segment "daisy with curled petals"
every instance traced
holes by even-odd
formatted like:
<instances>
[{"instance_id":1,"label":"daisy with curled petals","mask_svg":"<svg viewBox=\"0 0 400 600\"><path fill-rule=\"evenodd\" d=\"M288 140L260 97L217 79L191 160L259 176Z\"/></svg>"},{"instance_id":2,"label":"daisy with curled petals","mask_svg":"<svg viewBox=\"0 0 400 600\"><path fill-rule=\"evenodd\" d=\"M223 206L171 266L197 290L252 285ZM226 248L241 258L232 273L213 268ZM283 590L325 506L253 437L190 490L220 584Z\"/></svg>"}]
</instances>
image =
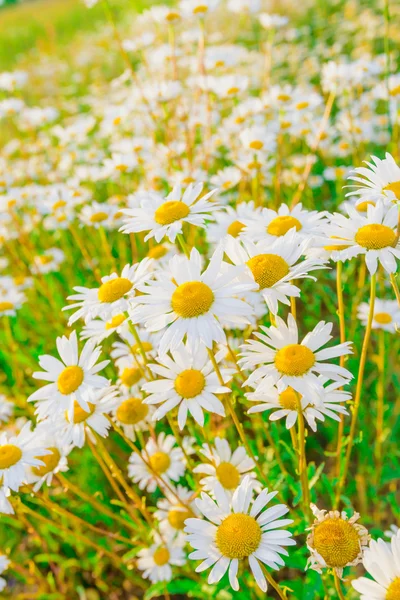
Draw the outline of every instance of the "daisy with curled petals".
<instances>
[{"instance_id":1,"label":"daisy with curled petals","mask_svg":"<svg viewBox=\"0 0 400 600\"><path fill-rule=\"evenodd\" d=\"M341 579L344 567L356 565L362 561L363 553L368 544L370 537L365 527L357 523L360 515L355 512L350 519L345 512L320 510L312 503L311 508L315 518L311 531L307 538L307 546L312 553L306 566L322 574L322 568L330 568L334 570Z\"/></svg>"},{"instance_id":2,"label":"daisy with curled petals","mask_svg":"<svg viewBox=\"0 0 400 600\"><path fill-rule=\"evenodd\" d=\"M44 371L32 373L35 379L51 382L29 396L28 401L37 402L36 410L39 420L54 416L67 410L72 419L75 402L83 411L89 411L89 402L94 391L107 386L109 380L97 374L110 362L106 360L96 364L101 354L101 348L95 346L93 342L87 341L80 355L79 354L77 336L74 330L68 339L65 335L57 338L56 342L60 360L48 355L39 356L39 364Z\"/></svg>"},{"instance_id":3,"label":"daisy with curled petals","mask_svg":"<svg viewBox=\"0 0 400 600\"><path fill-rule=\"evenodd\" d=\"M163 355L169 350L175 350L186 336L189 345L194 346L201 341L207 348L212 348L213 342L224 342L226 338L223 328L218 320L222 317L234 327L243 323L248 323L253 311L250 305L236 297L255 287L253 282L242 282L237 279L240 269L222 261L223 249L219 246L212 256L207 268L202 273L202 258L199 252L193 247L189 257L177 255L170 261L167 269L157 273L157 279L140 287L142 294L132 299L131 304L130 316L133 323L141 323L150 331L163 331L158 354Z\"/></svg>"},{"instance_id":4,"label":"daisy with curled petals","mask_svg":"<svg viewBox=\"0 0 400 600\"><path fill-rule=\"evenodd\" d=\"M251 471L256 467L253 459L248 456L245 448L241 445L232 452L231 448L227 440L217 437L215 443L214 447L207 444L203 444L201 452L207 460L207 462L197 466L192 471L206 476L200 480L200 484L206 492L210 492L214 495L221 491L225 492L230 497L246 475L249 478L253 485L257 486L256 475Z\"/></svg>"},{"instance_id":5,"label":"daisy with curled petals","mask_svg":"<svg viewBox=\"0 0 400 600\"><path fill-rule=\"evenodd\" d=\"M308 239L319 232L320 233L326 221L325 212L309 211L303 208L300 202L291 210L287 204L282 204L277 211L267 208L263 208L257 217L249 220L245 222L245 226L242 232L242 236L256 242L263 240L270 243L283 236L292 229L295 231L299 240Z\"/></svg>"},{"instance_id":6,"label":"daisy with curled petals","mask_svg":"<svg viewBox=\"0 0 400 600\"><path fill-rule=\"evenodd\" d=\"M183 548L185 541L183 534L177 536L171 535L162 537L158 534L154 532L154 542L151 547L140 550L138 554L137 565L138 569L142 571L143 578L148 579L153 583L162 582L169 582L172 578L172 567L185 565L186 557Z\"/></svg>"},{"instance_id":7,"label":"daisy with curled petals","mask_svg":"<svg viewBox=\"0 0 400 600\"><path fill-rule=\"evenodd\" d=\"M156 440L150 438L140 456L134 452L129 459L128 474L141 490L145 489L149 492L154 492L158 486L162 487L163 482L178 481L184 473L185 469L184 455L180 447L175 446L176 442L174 436L160 433Z\"/></svg>"},{"instance_id":8,"label":"daisy with curled petals","mask_svg":"<svg viewBox=\"0 0 400 600\"><path fill-rule=\"evenodd\" d=\"M245 394L248 400L258 403L249 409L248 414L252 414L271 410L275 411L269 416L269 420L274 421L284 418L286 419L286 428L289 429L295 425L298 418L300 405L304 418L314 433L317 429L316 420L324 421L326 416L340 422L339 414L348 415L347 411L341 403L351 400L351 394L340 389L342 382L333 382L323 388L326 378L320 377L321 386L317 391L318 396L310 400L307 396L302 396L290 387L283 388L281 385L275 386L269 378L262 380L253 392Z\"/></svg>"},{"instance_id":9,"label":"daisy with curled petals","mask_svg":"<svg viewBox=\"0 0 400 600\"><path fill-rule=\"evenodd\" d=\"M338 260L344 261L364 254L367 267L372 276L377 272L378 261L389 274L396 272L396 259L400 259L400 249L396 246L397 237L396 233L398 214L398 208L394 205L388 209L380 199L375 206L370 204L367 208L367 214L363 215L350 205L346 206L348 217L335 212L330 218L329 234L347 243L348 247L333 253Z\"/></svg>"},{"instance_id":10,"label":"daisy with curled petals","mask_svg":"<svg viewBox=\"0 0 400 600\"><path fill-rule=\"evenodd\" d=\"M186 519L197 516L199 512L193 499L193 491L182 486L178 485L175 489L173 494L167 488L165 491L165 497L157 502L157 510L154 515L160 522L160 530L168 534L176 534L184 530Z\"/></svg>"},{"instance_id":11,"label":"daisy with curled petals","mask_svg":"<svg viewBox=\"0 0 400 600\"><path fill-rule=\"evenodd\" d=\"M185 531L188 535L188 541L195 550L188 558L203 561L196 569L197 573L212 567L208 580L209 584L218 583L228 570L230 586L236 591L240 588L237 577L240 563L247 559L251 570L259 587L263 592L267 592L267 582L260 562L277 571L285 563L280 555L288 555L284 546L295 545L295 541L291 537L291 533L278 527L284 527L292 523L292 519L279 519L290 510L283 503L263 510L277 492L269 492L266 488L252 501L253 487L250 478L246 477L235 491L230 501L224 492L217 492L215 503L204 491L196 502L197 507L207 520L196 518L187 518Z\"/></svg>"},{"instance_id":12,"label":"daisy with curled petals","mask_svg":"<svg viewBox=\"0 0 400 600\"><path fill-rule=\"evenodd\" d=\"M215 216L215 221L208 226L207 233L207 239L214 243L219 243L225 236L229 235L235 238L239 237L245 229L245 223L249 223L256 220L260 214L260 209L256 208L253 201L248 202L240 202L236 207L226 206L224 211L219 212Z\"/></svg>"},{"instance_id":13,"label":"daisy with curled petals","mask_svg":"<svg viewBox=\"0 0 400 600\"><path fill-rule=\"evenodd\" d=\"M9 488L14 491L18 491L19 488L26 479L26 470L30 467L44 466L44 462L41 458L48 454L48 450L44 447L39 439L35 439L35 432L30 430L31 424L28 421L17 435L10 435L5 431L0 434L0 482L5 489Z\"/></svg>"},{"instance_id":14,"label":"daisy with curled petals","mask_svg":"<svg viewBox=\"0 0 400 600\"><path fill-rule=\"evenodd\" d=\"M250 386L264 378L270 378L275 385L281 384L283 388L290 387L306 397L318 399L318 391L321 385L319 375L344 384L353 377L347 369L325 361L337 357L352 353L349 341L326 349L319 349L331 340L332 323L320 322L313 331L307 334L301 343L298 342L298 327L293 315L289 314L287 325L280 317L276 317L276 325L269 328L261 327L262 333L254 333L258 340L250 339L242 347L243 351L240 363L244 369L249 369L253 371L247 382Z\"/></svg>"},{"instance_id":15,"label":"daisy with curled petals","mask_svg":"<svg viewBox=\"0 0 400 600\"><path fill-rule=\"evenodd\" d=\"M171 242L175 241L177 235L182 233L183 222L204 228L206 219L212 220L211 213L215 213L220 206L210 200L217 190L213 190L200 198L203 188L203 183L191 183L182 194L181 184L177 184L166 198L152 191L140 195L140 207L125 209L121 211L126 217L120 231L126 233L148 232L145 238L145 242L153 237L158 244L166 236Z\"/></svg>"},{"instance_id":16,"label":"daisy with curled petals","mask_svg":"<svg viewBox=\"0 0 400 600\"><path fill-rule=\"evenodd\" d=\"M363 565L373 579L362 577L351 581L353 588L361 594L360 600L398 600L400 597L400 533L398 532L392 536L390 545L381 539L371 541L369 547L364 551L363 560Z\"/></svg>"},{"instance_id":17,"label":"daisy with curled petals","mask_svg":"<svg viewBox=\"0 0 400 600\"><path fill-rule=\"evenodd\" d=\"M178 424L180 429L184 428L189 413L202 428L204 424L204 415L203 410L225 416L224 406L215 394L230 393L230 388L221 385L208 355L207 350L203 344L193 347L181 344L175 350L171 351L172 358L165 354L157 359L158 364L150 364L149 368L159 379L147 382L142 386L142 390L149 394L145 401L148 404L160 404L153 416L154 420L160 420L170 411L178 406ZM226 384L233 376L233 369L221 369L221 374ZM218 355L215 360L221 360L224 356Z\"/></svg>"},{"instance_id":18,"label":"daisy with curled petals","mask_svg":"<svg viewBox=\"0 0 400 600\"><path fill-rule=\"evenodd\" d=\"M66 299L77 301L63 308L63 310L68 310L77 309L69 320L69 326L81 318L85 319L86 324L96 317L100 317L112 324L112 318L118 316L128 310L129 297L134 296L136 288L152 277L151 266L153 260L146 258L134 265L125 265L119 277L115 272L108 276L103 276L101 287L93 288L89 288L78 286L73 289L78 293L70 296Z\"/></svg>"},{"instance_id":19,"label":"daisy with curled petals","mask_svg":"<svg viewBox=\"0 0 400 600\"><path fill-rule=\"evenodd\" d=\"M270 311L275 315L278 311L278 302L290 305L289 297L300 297L300 289L291 282L295 279L310 278L316 280L308 273L317 269L324 268L324 262L319 258L310 258L300 261L305 249L305 244L296 240L296 233L294 229L272 243L266 242L259 242L255 244L247 240L240 241L228 236L224 245L225 252L235 266L245 265L248 279L256 284Z\"/></svg>"},{"instance_id":20,"label":"daisy with curled petals","mask_svg":"<svg viewBox=\"0 0 400 600\"><path fill-rule=\"evenodd\" d=\"M400 310L396 300L383 300L375 298L374 313L372 323L372 329L379 329L394 333L400 326ZM364 326L366 326L368 322L369 310L369 303L362 303L358 308L358 318L360 319Z\"/></svg>"},{"instance_id":21,"label":"daisy with curled petals","mask_svg":"<svg viewBox=\"0 0 400 600\"><path fill-rule=\"evenodd\" d=\"M347 187L354 188L345 195L349 196L357 196L361 202L371 199L375 200L379 198L391 202L400 200L400 168L390 153L386 153L385 158L381 159L375 156L371 157L372 162L365 161L366 167L356 167L347 178L358 183Z\"/></svg>"}]
</instances>

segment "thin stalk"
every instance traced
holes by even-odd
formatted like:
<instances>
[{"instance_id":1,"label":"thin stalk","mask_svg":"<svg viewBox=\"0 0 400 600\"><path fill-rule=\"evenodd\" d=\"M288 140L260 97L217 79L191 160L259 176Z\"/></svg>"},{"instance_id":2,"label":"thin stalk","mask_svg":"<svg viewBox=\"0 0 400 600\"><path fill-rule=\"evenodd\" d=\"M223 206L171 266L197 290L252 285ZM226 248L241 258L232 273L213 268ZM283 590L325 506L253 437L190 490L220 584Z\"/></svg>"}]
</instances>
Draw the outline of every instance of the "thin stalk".
<instances>
[{"instance_id":1,"label":"thin stalk","mask_svg":"<svg viewBox=\"0 0 400 600\"><path fill-rule=\"evenodd\" d=\"M346 340L345 325L345 316L343 294L343 286L342 279L343 265L342 261L337 262L336 284L338 303L338 310L337 312L339 320L340 339L340 343L344 343ZM338 430L338 434L336 454L336 476L340 477L340 470L343 438L344 432L344 416L340 414L340 420ZM344 367L345 360L345 356L340 356L340 367Z\"/></svg>"},{"instance_id":2,"label":"thin stalk","mask_svg":"<svg viewBox=\"0 0 400 600\"><path fill-rule=\"evenodd\" d=\"M390 275L390 278L392 285L399 307L400 307L400 292L399 287L397 282L396 277L392 272Z\"/></svg>"},{"instance_id":3,"label":"thin stalk","mask_svg":"<svg viewBox=\"0 0 400 600\"><path fill-rule=\"evenodd\" d=\"M300 398L296 393L297 399L298 421L298 465L303 497L303 508L306 518L310 518L310 495L308 477L307 469L306 450L305 425Z\"/></svg>"},{"instance_id":4,"label":"thin stalk","mask_svg":"<svg viewBox=\"0 0 400 600\"><path fill-rule=\"evenodd\" d=\"M266 578L268 582L271 586L274 589L281 600L287 600L287 597L286 592L283 591L278 584L274 579L271 574L266 568L263 563L260 562L261 567Z\"/></svg>"},{"instance_id":5,"label":"thin stalk","mask_svg":"<svg viewBox=\"0 0 400 600\"><path fill-rule=\"evenodd\" d=\"M334 578L335 588L338 594L340 600L346 600L341 588L341 586L339 578L335 570L334 573Z\"/></svg>"},{"instance_id":6,"label":"thin stalk","mask_svg":"<svg viewBox=\"0 0 400 600\"><path fill-rule=\"evenodd\" d=\"M377 408L376 431L376 469L375 473L376 479L376 486L379 487L382 469L382 451L384 427L384 402L385 380L385 333L383 329L378 330L378 364L379 376L377 384Z\"/></svg>"}]
</instances>

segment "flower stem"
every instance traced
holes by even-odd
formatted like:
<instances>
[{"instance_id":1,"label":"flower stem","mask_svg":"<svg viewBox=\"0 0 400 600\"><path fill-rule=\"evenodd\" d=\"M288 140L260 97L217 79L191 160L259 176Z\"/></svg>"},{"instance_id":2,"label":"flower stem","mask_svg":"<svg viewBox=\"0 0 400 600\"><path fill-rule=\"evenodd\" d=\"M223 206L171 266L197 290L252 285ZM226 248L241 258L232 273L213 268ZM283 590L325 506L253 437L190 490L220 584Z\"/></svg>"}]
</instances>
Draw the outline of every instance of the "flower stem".
<instances>
[{"instance_id":1,"label":"flower stem","mask_svg":"<svg viewBox=\"0 0 400 600\"><path fill-rule=\"evenodd\" d=\"M346 340L345 325L345 316L343 294L343 286L342 281L343 265L342 261L337 261L337 270L336 283L338 303L338 310L337 312L339 320L340 338L340 343L344 343ZM342 448L344 429L344 416L340 414L340 420L338 430L338 434L336 454L336 476L340 478L340 471ZM340 367L344 367L345 359L344 355L340 357Z\"/></svg>"},{"instance_id":2,"label":"flower stem","mask_svg":"<svg viewBox=\"0 0 400 600\"><path fill-rule=\"evenodd\" d=\"M345 597L342 591L339 579L337 574L335 570L334 573L334 578L335 588L338 594L340 600L345 600Z\"/></svg>"},{"instance_id":3,"label":"flower stem","mask_svg":"<svg viewBox=\"0 0 400 600\"><path fill-rule=\"evenodd\" d=\"M185 255L189 258L190 258L190 253L182 234L177 234L177 239Z\"/></svg>"},{"instance_id":4,"label":"flower stem","mask_svg":"<svg viewBox=\"0 0 400 600\"><path fill-rule=\"evenodd\" d=\"M375 449L376 455L376 468L375 473L377 492L379 489L382 468L382 451L384 427L384 412L385 370L385 333L383 329L380 329L378 333L378 364L379 376L377 384L377 406L376 429L376 445ZM377 518L379 519L380 510L377 510Z\"/></svg>"},{"instance_id":5,"label":"flower stem","mask_svg":"<svg viewBox=\"0 0 400 600\"><path fill-rule=\"evenodd\" d=\"M266 568L263 563L260 562L261 567L266 578L268 582L273 588L276 592L279 597L283 600L287 600L287 597L286 592L283 591L278 584L273 578L271 574Z\"/></svg>"},{"instance_id":6,"label":"flower stem","mask_svg":"<svg viewBox=\"0 0 400 600\"><path fill-rule=\"evenodd\" d=\"M399 287L395 276L392 272L390 275L390 279L393 287L399 307L400 307L400 292Z\"/></svg>"},{"instance_id":7,"label":"flower stem","mask_svg":"<svg viewBox=\"0 0 400 600\"><path fill-rule=\"evenodd\" d=\"M298 421L298 465L303 497L303 508L305 516L308 518L310 517L310 495L307 469L306 450L305 427L304 418L300 398L296 393L297 399Z\"/></svg>"}]
</instances>

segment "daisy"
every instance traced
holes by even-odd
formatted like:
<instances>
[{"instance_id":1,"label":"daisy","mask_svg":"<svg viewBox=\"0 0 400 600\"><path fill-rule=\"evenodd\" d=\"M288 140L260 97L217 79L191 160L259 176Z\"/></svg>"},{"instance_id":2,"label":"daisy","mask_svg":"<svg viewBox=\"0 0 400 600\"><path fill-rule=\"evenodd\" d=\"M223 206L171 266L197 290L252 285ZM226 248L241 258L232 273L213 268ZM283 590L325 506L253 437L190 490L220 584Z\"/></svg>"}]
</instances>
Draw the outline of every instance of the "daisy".
<instances>
[{"instance_id":1,"label":"daisy","mask_svg":"<svg viewBox=\"0 0 400 600\"><path fill-rule=\"evenodd\" d=\"M17 312L22 306L26 300L26 296L21 292L16 289L10 288L12 289L4 290L2 289L0 292L0 317L5 316L15 316Z\"/></svg>"},{"instance_id":2,"label":"daisy","mask_svg":"<svg viewBox=\"0 0 400 600\"><path fill-rule=\"evenodd\" d=\"M140 290L143 294L132 299L133 309L129 312L133 323L141 323L150 331L163 331L159 347L160 355L177 348L185 336L189 345L194 346L200 341L208 348L212 348L213 342L224 342L226 338L224 331L219 321L220 316L230 322L233 327L237 324L248 323L253 310L248 304L236 297L241 293L255 288L253 283L243 283L237 280L239 269L222 261L223 251L219 246L212 256L207 268L201 273L202 259L200 253L193 247L189 257L176 255L169 263L168 268L157 274L157 280L141 286Z\"/></svg>"},{"instance_id":3,"label":"daisy","mask_svg":"<svg viewBox=\"0 0 400 600\"><path fill-rule=\"evenodd\" d=\"M129 324L127 320L127 313L122 313L115 315L109 320L100 318L91 320L83 327L79 338L82 340L91 339L94 343L99 344L105 339L114 334L115 332L122 336L125 336L129 334Z\"/></svg>"},{"instance_id":4,"label":"daisy","mask_svg":"<svg viewBox=\"0 0 400 600\"><path fill-rule=\"evenodd\" d=\"M158 485L162 484L171 480L178 481L184 473L185 469L184 455L180 447L175 446L176 441L174 436L160 433L156 440L150 438L140 456L134 452L129 459L128 474L141 490L145 489L150 493L155 491Z\"/></svg>"},{"instance_id":5,"label":"daisy","mask_svg":"<svg viewBox=\"0 0 400 600\"><path fill-rule=\"evenodd\" d=\"M138 554L137 565L138 569L144 572L142 575L145 579L150 579L151 583L164 582L169 582L172 578L172 566L181 566L185 564L186 558L183 548L185 540L182 535L175 537L172 535L161 538L159 534L154 533L154 544L149 548L140 550Z\"/></svg>"},{"instance_id":6,"label":"daisy","mask_svg":"<svg viewBox=\"0 0 400 600\"><path fill-rule=\"evenodd\" d=\"M89 205L85 205L79 215L79 218L82 224L98 229L102 227L106 229L114 229L116 225L115 218L118 212L118 207L105 203L94 202Z\"/></svg>"},{"instance_id":7,"label":"daisy","mask_svg":"<svg viewBox=\"0 0 400 600\"><path fill-rule=\"evenodd\" d=\"M29 396L28 401L37 402L36 412L40 420L53 416L68 409L71 418L73 415L75 402L79 405L82 410L89 411L89 402L94 391L106 387L108 383L107 379L97 374L101 370L108 364L108 359L96 364L101 352L101 348L95 346L93 342L87 341L79 357L77 336L74 330L68 339L65 335L57 338L56 342L60 360L48 355L39 356L39 364L44 371L32 373L35 379L51 382Z\"/></svg>"},{"instance_id":8,"label":"daisy","mask_svg":"<svg viewBox=\"0 0 400 600\"><path fill-rule=\"evenodd\" d=\"M291 282L295 279L310 278L315 281L314 277L310 276L309 272L323 267L323 261L318 258L310 258L298 262L304 252L305 244L296 240L295 230L291 230L272 244L265 242L259 242L255 244L247 240L240 241L228 236L224 244L225 252L234 265L245 265L248 279L256 284L270 311L275 315L278 311L278 303L280 302L286 305L290 305L289 297L300 297L300 289Z\"/></svg>"},{"instance_id":9,"label":"daisy","mask_svg":"<svg viewBox=\"0 0 400 600\"><path fill-rule=\"evenodd\" d=\"M131 363L133 358L138 365L143 363L143 359L140 346L130 331L124 328L120 332L120 336L123 338L124 342L114 342L112 346L111 356L115 362L116 366L121 369L126 366L127 363ZM149 359L154 359L156 355L160 336L159 334L149 332L142 328L138 327L137 330L138 336L144 351Z\"/></svg>"},{"instance_id":10,"label":"daisy","mask_svg":"<svg viewBox=\"0 0 400 600\"><path fill-rule=\"evenodd\" d=\"M281 317L276 317L276 325L269 328L261 327L262 333L254 333L260 341L249 340L242 346L243 350L240 362L243 368L253 370L247 382L251 385L263 378L270 377L276 386L280 381L283 387L291 387L297 392L310 398L315 398L321 385L318 375L322 375L334 381L340 381L342 385L353 377L347 369L323 361L352 353L350 348L351 342L347 342L322 350L318 350L331 340L332 323L320 322L312 332L308 333L299 345L298 340L298 328L293 315L289 314L287 326Z\"/></svg>"},{"instance_id":11,"label":"daisy","mask_svg":"<svg viewBox=\"0 0 400 600\"><path fill-rule=\"evenodd\" d=\"M249 202L241 202L234 207L226 206L224 211L220 212L215 215L215 222L210 224L207 229L207 239L212 242L219 243L225 236L229 235L235 238L240 237L246 228L245 223L249 223L254 220L255 222L260 215L260 209L255 208L253 200Z\"/></svg>"},{"instance_id":12,"label":"daisy","mask_svg":"<svg viewBox=\"0 0 400 600\"><path fill-rule=\"evenodd\" d=\"M170 242L175 241L177 235L182 233L183 222L204 228L206 219L212 220L211 214L220 208L218 204L209 202L217 190L213 190L200 198L203 188L203 183L191 183L182 194L181 184L176 185L166 198L154 192L150 192L141 195L139 208L124 209L121 211L126 217L120 230L124 233L143 232L147 231L145 241L154 237L158 244L166 235Z\"/></svg>"},{"instance_id":13,"label":"daisy","mask_svg":"<svg viewBox=\"0 0 400 600\"><path fill-rule=\"evenodd\" d=\"M197 516L198 512L193 496L193 491L186 488L178 484L173 495L167 488L165 491L165 497L157 502L157 510L154 515L160 522L160 529L163 533L170 534L175 534L184 530L186 519Z\"/></svg>"},{"instance_id":14,"label":"daisy","mask_svg":"<svg viewBox=\"0 0 400 600\"><path fill-rule=\"evenodd\" d=\"M383 300L375 298L374 311L372 326L373 329L379 329L394 333L400 325L400 310L396 300ZM369 303L361 303L358 308L358 317L365 327L367 325L369 314Z\"/></svg>"},{"instance_id":15,"label":"daisy","mask_svg":"<svg viewBox=\"0 0 400 600\"><path fill-rule=\"evenodd\" d=\"M396 258L400 260L400 250L394 247L397 239L396 232L398 213L398 206L392 206L387 210L382 201L378 200L376 205L368 205L366 216L350 205L345 206L349 217L336 213L331 216L329 234L347 242L348 247L342 250L337 249L337 259L344 261L359 255L365 255L366 264L371 275L377 273L378 261L389 274L397 271Z\"/></svg>"},{"instance_id":16,"label":"daisy","mask_svg":"<svg viewBox=\"0 0 400 600\"><path fill-rule=\"evenodd\" d=\"M26 480L28 484L33 484L33 492L38 491L45 482L50 487L54 475L60 472L64 472L68 471L68 463L67 456L71 449L71 447L64 444L63 442L54 431L54 424L46 421L39 424L35 431L38 438L49 453L41 458L43 465L39 466L32 466L27 472Z\"/></svg>"},{"instance_id":17,"label":"daisy","mask_svg":"<svg viewBox=\"0 0 400 600\"><path fill-rule=\"evenodd\" d=\"M40 256L35 256L33 260L32 271L35 273L39 273L44 274L56 271L58 271L60 266L65 259L65 255L63 251L57 248L53 248L46 251Z\"/></svg>"},{"instance_id":18,"label":"daisy","mask_svg":"<svg viewBox=\"0 0 400 600\"><path fill-rule=\"evenodd\" d=\"M400 200L400 168L395 161L391 154L386 153L384 159L380 159L375 156L371 157L372 162L363 161L369 166L355 168L350 174L349 179L356 182L356 185L348 186L354 188L346 196L358 196L361 201L370 199L375 200L379 198L390 202Z\"/></svg>"},{"instance_id":19,"label":"daisy","mask_svg":"<svg viewBox=\"0 0 400 600\"><path fill-rule=\"evenodd\" d=\"M69 320L69 326L81 318L84 318L86 323L96 317L100 317L110 322L114 316L120 315L128 310L129 300L135 294L135 290L153 275L150 268L152 261L146 258L134 265L125 265L119 277L115 272L109 276L105 276L101 279L102 283L99 288L89 288L78 286L73 289L78 293L66 298L77 302L63 308L63 310L77 309Z\"/></svg>"},{"instance_id":20,"label":"daisy","mask_svg":"<svg viewBox=\"0 0 400 600\"><path fill-rule=\"evenodd\" d=\"M133 441L137 438L135 432L148 430L150 424L153 420L154 408L145 403L144 399L137 394L136 396L131 396L130 394L126 394L118 399L118 404L113 412L113 416L118 426L122 428L125 436Z\"/></svg>"},{"instance_id":21,"label":"daisy","mask_svg":"<svg viewBox=\"0 0 400 600\"><path fill-rule=\"evenodd\" d=\"M36 438L35 432L30 429L32 423L28 422L23 427L17 435L10 435L6 432L0 433L0 481L5 489L9 488L14 491L17 491L25 480L27 467L39 467L44 465L44 461L39 458L49 453L47 449L43 447L40 440Z\"/></svg>"},{"instance_id":22,"label":"daisy","mask_svg":"<svg viewBox=\"0 0 400 600\"><path fill-rule=\"evenodd\" d=\"M311 508L315 518L311 531L307 538L307 545L311 553L306 567L321 573L323 568L333 568L339 577L342 577L344 567L356 565L362 561L363 552L367 547L370 537L367 530L357 522L360 516L357 512L349 519L345 512L320 510L312 503Z\"/></svg>"},{"instance_id":23,"label":"daisy","mask_svg":"<svg viewBox=\"0 0 400 600\"><path fill-rule=\"evenodd\" d=\"M271 410L275 411L269 416L269 420L274 421L284 418L286 419L286 428L289 429L295 425L298 418L300 405L304 417L310 428L315 432L317 428L316 420L324 421L326 416L340 422L339 414L346 415L350 413L340 404L351 400L351 394L340 389L342 382L333 382L323 388L326 378L320 377L321 386L317 391L317 395L313 399L300 395L291 387L284 388L280 383L276 387L269 378L263 379L253 392L245 394L247 399L258 404L249 409L248 414L252 414Z\"/></svg>"},{"instance_id":24,"label":"daisy","mask_svg":"<svg viewBox=\"0 0 400 600\"><path fill-rule=\"evenodd\" d=\"M390 545L380 538L377 541L371 540L369 547L364 550L363 563L364 567L373 578L361 577L352 581L353 588L361 594L360 600L397 600L400 596L400 535L397 531L391 538Z\"/></svg>"},{"instance_id":25,"label":"daisy","mask_svg":"<svg viewBox=\"0 0 400 600\"><path fill-rule=\"evenodd\" d=\"M198 466L193 469L193 473L199 473L206 476L200 480L200 484L206 492L211 492L216 496L222 491L230 497L246 475L250 480L254 487L258 484L254 481L257 476L252 471L255 467L255 462L248 456L244 447L240 446L233 453L227 440L217 437L215 439L215 446L210 446L207 444L203 444L201 452L206 458L208 462Z\"/></svg>"},{"instance_id":26,"label":"daisy","mask_svg":"<svg viewBox=\"0 0 400 600\"><path fill-rule=\"evenodd\" d=\"M9 421L10 417L12 414L14 409L14 405L12 401L8 400L8 399L4 394L0 394L0 422L5 423Z\"/></svg>"},{"instance_id":27,"label":"daisy","mask_svg":"<svg viewBox=\"0 0 400 600\"><path fill-rule=\"evenodd\" d=\"M277 505L263 511L268 502L278 493L264 489L252 503L253 488L250 478L245 478L233 495L231 502L223 492L217 494L215 503L204 491L196 502L197 507L207 520L195 518L187 518L185 531L188 535L188 541L195 550L188 558L203 561L196 569L196 573L212 567L208 580L209 584L218 583L228 570L230 586L237 592L239 586L237 577L239 561L247 560L258 585L263 592L267 592L267 582L260 563L265 564L272 569L278 569L285 564L280 555L288 555L283 546L295 545L290 532L276 528L286 526L294 521L290 519L278 520L290 510L284 505Z\"/></svg>"},{"instance_id":28,"label":"daisy","mask_svg":"<svg viewBox=\"0 0 400 600\"><path fill-rule=\"evenodd\" d=\"M178 406L178 424L181 431L186 423L188 412L200 426L204 427L204 415L203 410L225 416L224 406L215 394L222 394L231 392L230 388L221 385L204 345L198 345L194 347L181 345L171 352L172 358L167 355L157 358L158 364L150 364L149 367L154 374L158 375L158 379L146 383L142 386L142 390L147 393L146 404L160 404L153 416L154 420L160 420L170 411ZM222 369L221 373L225 384L232 378L233 370L229 369ZM219 356L216 360L223 358Z\"/></svg>"}]
</instances>

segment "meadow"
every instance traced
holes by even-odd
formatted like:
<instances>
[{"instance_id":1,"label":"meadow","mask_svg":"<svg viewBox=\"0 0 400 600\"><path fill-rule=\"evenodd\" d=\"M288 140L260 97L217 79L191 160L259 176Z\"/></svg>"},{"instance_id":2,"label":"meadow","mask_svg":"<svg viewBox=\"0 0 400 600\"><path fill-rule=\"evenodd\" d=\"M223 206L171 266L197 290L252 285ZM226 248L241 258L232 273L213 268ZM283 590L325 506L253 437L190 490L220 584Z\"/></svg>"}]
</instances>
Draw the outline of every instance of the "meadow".
<instances>
[{"instance_id":1,"label":"meadow","mask_svg":"<svg viewBox=\"0 0 400 600\"><path fill-rule=\"evenodd\" d=\"M197 599L400 600L400 379L399 358L400 296L398 274L400 223L400 7L390 0L304 0L183 0L164 3L141 0L32 0L0 8L0 596L5 599L72 600Z\"/></svg>"}]
</instances>

